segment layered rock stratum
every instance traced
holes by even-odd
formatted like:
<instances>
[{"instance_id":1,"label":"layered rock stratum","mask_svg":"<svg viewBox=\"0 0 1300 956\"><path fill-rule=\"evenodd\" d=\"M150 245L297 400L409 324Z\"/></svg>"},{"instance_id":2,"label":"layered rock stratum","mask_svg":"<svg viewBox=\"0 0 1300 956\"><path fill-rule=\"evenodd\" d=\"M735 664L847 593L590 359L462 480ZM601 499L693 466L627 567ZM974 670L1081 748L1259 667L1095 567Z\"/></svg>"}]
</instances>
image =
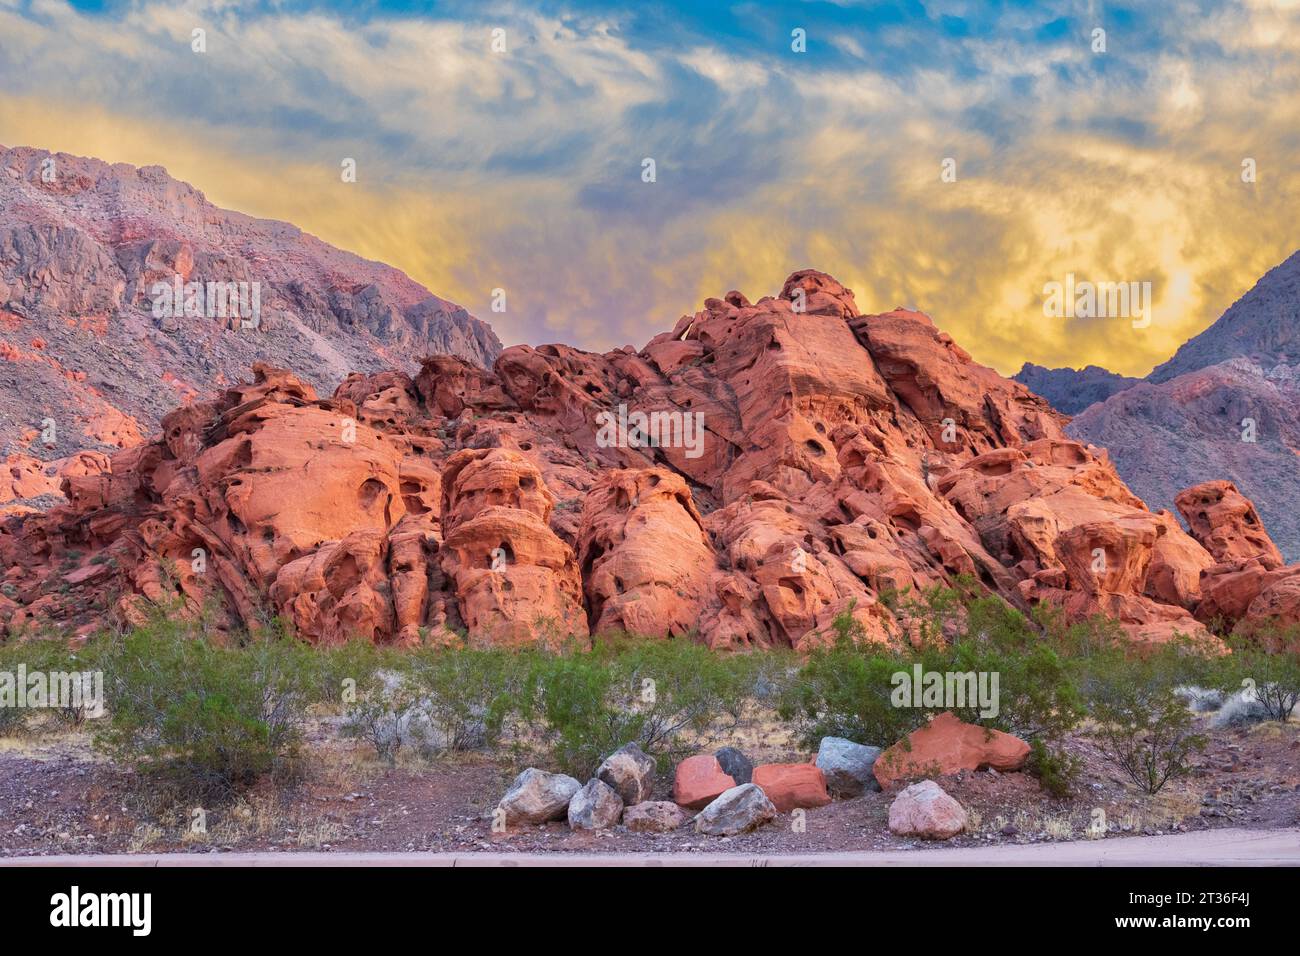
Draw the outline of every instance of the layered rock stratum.
<instances>
[{"instance_id":1,"label":"layered rock stratum","mask_svg":"<svg viewBox=\"0 0 1300 956\"><path fill-rule=\"evenodd\" d=\"M155 604L220 608L220 627L254 627L278 615L311 642L335 643L356 635L382 644L468 640L479 645L561 642L614 631L695 638L716 649L804 646L829 638L833 619L849 613L872 641L908 639L887 598L964 577L1021 608L1048 601L1073 618L1107 614L1137 643L1206 636L1205 620L1232 625L1297 616L1300 578L1280 561L1252 506L1228 482L1192 489L1178 499L1191 534L1168 512L1152 513L1120 479L1103 450L1068 438L1063 417L1024 387L977 363L923 314L907 310L861 315L851 291L826 274L808 270L791 275L779 294L751 302L738 291L714 300L641 348L595 354L561 345L509 347L489 370L450 355L430 357L413 376L401 370L352 374L327 398L291 372L258 363L251 380L165 415L160 435L62 479L67 502L43 514L12 515L0 528L0 623L10 635L53 627L84 635L110 621L136 621Z\"/></svg>"},{"instance_id":2,"label":"layered rock stratum","mask_svg":"<svg viewBox=\"0 0 1300 956\"><path fill-rule=\"evenodd\" d=\"M215 207L201 192L156 166L140 168L29 148L0 148L0 456L10 477L0 482L0 506L44 508L56 501L61 479L84 469L80 453L110 452L142 443L171 408L240 381L256 360L291 369L317 390L332 391L350 372L402 368L414 374L418 355L450 353L486 368L502 349L491 328L393 268L332 247L287 223L263 220ZM257 323L227 308L192 316L155 308L155 285L179 282L226 287L245 283L258 289Z\"/></svg>"}]
</instances>

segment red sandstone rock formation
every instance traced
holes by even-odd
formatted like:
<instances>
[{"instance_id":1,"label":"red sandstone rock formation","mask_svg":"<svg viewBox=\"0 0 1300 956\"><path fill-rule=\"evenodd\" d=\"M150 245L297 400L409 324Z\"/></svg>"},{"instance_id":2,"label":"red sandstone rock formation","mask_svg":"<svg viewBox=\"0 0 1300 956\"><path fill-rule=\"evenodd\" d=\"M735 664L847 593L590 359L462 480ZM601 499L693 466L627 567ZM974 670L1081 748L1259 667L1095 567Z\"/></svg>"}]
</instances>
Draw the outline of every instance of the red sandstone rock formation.
<instances>
[{"instance_id":1,"label":"red sandstone rock formation","mask_svg":"<svg viewBox=\"0 0 1300 956\"><path fill-rule=\"evenodd\" d=\"M978 364L919 312L859 315L851 293L827 275L809 271L790 276L779 297L714 299L642 348L598 355L558 346L507 348L490 371L445 355L426 360L414 379L399 371L352 375L326 400L289 372L255 365L255 381L167 414L160 437L63 475L68 504L0 524L0 622L10 634L49 624L84 632L112 618L137 619L150 603L178 599L191 611L215 601L234 628L281 616L310 640L333 643L355 634L377 642L450 641L459 630L476 643L559 642L611 631L694 637L717 649L807 645L828 639L835 616L850 611L872 641L908 639L878 595L970 576L1019 608L1050 601L1074 616L1110 614L1137 642L1206 635L1204 621L1297 616L1300 593L1245 500L1225 492L1187 517L1199 542L1166 513L1151 514L1117 477L1104 452L1064 437L1061 417L1025 388Z\"/></svg>"},{"instance_id":2,"label":"red sandstone rock formation","mask_svg":"<svg viewBox=\"0 0 1300 956\"><path fill-rule=\"evenodd\" d=\"M1196 539L1209 551L1213 562L1200 571L1200 599L1196 615L1204 622L1240 622L1244 631L1273 622L1293 623L1300 619L1300 565L1285 566L1279 550L1264 529L1254 505L1228 481L1209 481L1185 490L1177 496L1176 503Z\"/></svg>"}]
</instances>

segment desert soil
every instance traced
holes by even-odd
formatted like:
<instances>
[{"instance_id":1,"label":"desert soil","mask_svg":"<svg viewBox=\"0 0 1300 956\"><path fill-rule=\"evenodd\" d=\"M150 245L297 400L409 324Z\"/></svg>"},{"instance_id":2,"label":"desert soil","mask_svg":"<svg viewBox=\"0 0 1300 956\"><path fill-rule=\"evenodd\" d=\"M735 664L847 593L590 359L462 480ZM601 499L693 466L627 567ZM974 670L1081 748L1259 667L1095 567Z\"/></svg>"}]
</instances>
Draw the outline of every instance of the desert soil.
<instances>
[{"instance_id":1,"label":"desert soil","mask_svg":"<svg viewBox=\"0 0 1300 956\"><path fill-rule=\"evenodd\" d=\"M795 816L785 815L754 833L728 838L701 836L689 826L669 834L637 834L621 829L572 833L565 822L493 833L488 815L522 764L517 757L465 754L425 762L408 757L392 768L375 760L365 747L318 728L309 736L307 773L296 787L258 789L233 802L204 807L162 806L134 774L111 764L95 751L88 732L38 728L25 736L0 740L0 857L79 854L325 851L355 853L431 852L688 853L794 854L864 851L934 852L938 845L894 836L886 827L891 794L873 793L807 811L800 829ZM1190 773L1149 798L1128 784L1085 734L1072 738L1069 747L1085 761L1081 781L1074 798L1052 799L1025 773L967 772L938 781L969 810L971 830L941 845L947 847L1047 844L1084 838L1098 808L1105 813L1108 840L1224 828L1276 828L1300 826L1300 722L1210 732L1207 750L1193 758ZM808 758L787 747L765 748L753 742L746 748L756 763ZM672 780L662 774L655 796L668 799ZM195 809L202 809L207 832L194 832Z\"/></svg>"}]
</instances>

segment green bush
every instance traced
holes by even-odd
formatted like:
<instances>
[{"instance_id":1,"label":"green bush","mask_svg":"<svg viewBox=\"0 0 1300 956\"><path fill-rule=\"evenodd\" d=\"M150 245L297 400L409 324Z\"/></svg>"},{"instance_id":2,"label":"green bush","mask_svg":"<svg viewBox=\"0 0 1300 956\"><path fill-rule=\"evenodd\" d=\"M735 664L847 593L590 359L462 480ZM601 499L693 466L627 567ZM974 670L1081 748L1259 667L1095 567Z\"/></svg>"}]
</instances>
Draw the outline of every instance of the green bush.
<instances>
[{"instance_id":1,"label":"green bush","mask_svg":"<svg viewBox=\"0 0 1300 956\"><path fill-rule=\"evenodd\" d=\"M854 641L841 633L830 647L812 649L803 665L785 687L778 706L779 717L794 724L802 745L808 749L815 748L823 736L835 736L870 745L886 747L924 724L928 714L926 710L896 707L893 702L893 674L910 669L913 659Z\"/></svg>"},{"instance_id":2,"label":"green bush","mask_svg":"<svg viewBox=\"0 0 1300 956\"><path fill-rule=\"evenodd\" d=\"M422 709L437 737L435 749L458 751L491 747L497 742L509 720L517 715L527 682L529 655L510 650L486 650L471 648L423 649L414 655L411 678L420 695Z\"/></svg>"},{"instance_id":3,"label":"green bush","mask_svg":"<svg viewBox=\"0 0 1300 956\"><path fill-rule=\"evenodd\" d=\"M1217 686L1230 693L1247 686L1253 687L1255 698L1268 720L1287 721L1300 701L1300 627L1272 625L1259 628L1246 637L1231 641L1233 653L1225 659Z\"/></svg>"},{"instance_id":4,"label":"green bush","mask_svg":"<svg viewBox=\"0 0 1300 956\"><path fill-rule=\"evenodd\" d=\"M1169 667L1170 658L1166 656L1113 653L1091 667L1088 687L1090 711L1098 726L1097 733L1107 757L1140 789L1149 794L1158 793L1169 780L1189 773L1188 760L1193 752L1205 748L1205 737L1195 732L1195 719L1185 703L1173 692L1181 673Z\"/></svg>"},{"instance_id":5,"label":"green bush","mask_svg":"<svg viewBox=\"0 0 1300 956\"><path fill-rule=\"evenodd\" d=\"M418 750L427 751L425 730L426 726L421 720L421 698L409 676L400 672L376 670L365 676L357 689L356 699L348 706L342 730L344 736L359 738L370 744L380 759L394 766L398 753L409 744L414 744Z\"/></svg>"},{"instance_id":6,"label":"green bush","mask_svg":"<svg viewBox=\"0 0 1300 956\"><path fill-rule=\"evenodd\" d=\"M627 742L636 741L647 754L676 756L682 752L682 735L688 730L700 733L722 719L738 720L747 702L756 697L759 674L771 675L742 655L724 656L689 641L612 639L601 643L588 654L536 654L526 687L523 717L536 723L559 767L584 779L592 774L603 757Z\"/></svg>"},{"instance_id":7,"label":"green bush","mask_svg":"<svg viewBox=\"0 0 1300 956\"><path fill-rule=\"evenodd\" d=\"M812 651L788 687L780 708L782 718L796 723L804 747L813 748L824 735L838 736L876 746L890 746L942 711L951 711L963 721L1014 734L1037 744L1045 755L1038 763L1052 775L1052 785L1066 785L1075 766L1060 749L1063 737L1083 716L1083 702L1063 661L1043 640L1033 622L998 598L978 597L967 591L929 590L923 607L932 615L928 621L914 621L913 633L930 635L916 646L890 648L868 643L848 612L833 623L834 644ZM917 665L927 674L973 674L986 680L984 688L992 692L996 674L996 714L984 708L979 700L919 702L920 706L897 706L894 693L896 674L909 678ZM962 627L948 643L937 635L960 619Z\"/></svg>"},{"instance_id":8,"label":"green bush","mask_svg":"<svg viewBox=\"0 0 1300 956\"><path fill-rule=\"evenodd\" d=\"M293 640L252 640L243 646L222 646L192 636L188 625L159 618L125 636L110 658L105 688L111 721L97 733L97 743L116 759L133 764L142 776L176 796L222 799L268 774L282 780L292 779L297 769L302 726L311 697L317 662L311 649Z\"/></svg>"},{"instance_id":9,"label":"green bush","mask_svg":"<svg viewBox=\"0 0 1300 956\"><path fill-rule=\"evenodd\" d=\"M1083 763L1081 759L1071 754L1062 747L1052 747L1042 738L1032 740L1030 754L1026 764L1026 771L1038 779L1044 790L1058 799L1068 797L1075 791Z\"/></svg>"}]
</instances>

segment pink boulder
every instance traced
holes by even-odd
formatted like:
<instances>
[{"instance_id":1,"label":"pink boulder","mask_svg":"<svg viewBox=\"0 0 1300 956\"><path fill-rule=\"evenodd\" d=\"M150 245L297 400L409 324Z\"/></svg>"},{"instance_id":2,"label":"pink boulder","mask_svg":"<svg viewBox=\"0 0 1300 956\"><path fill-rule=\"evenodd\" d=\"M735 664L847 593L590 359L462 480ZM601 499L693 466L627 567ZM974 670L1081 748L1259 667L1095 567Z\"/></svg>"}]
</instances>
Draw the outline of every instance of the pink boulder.
<instances>
[{"instance_id":1,"label":"pink boulder","mask_svg":"<svg viewBox=\"0 0 1300 956\"><path fill-rule=\"evenodd\" d=\"M967 825L967 814L962 806L933 781L926 780L903 789L890 807L888 818L889 829L897 835L918 837L924 839L948 839L963 831Z\"/></svg>"},{"instance_id":2,"label":"pink boulder","mask_svg":"<svg viewBox=\"0 0 1300 956\"><path fill-rule=\"evenodd\" d=\"M675 803L692 810L701 810L724 792L736 786L735 780L723 771L717 759L713 755L702 754L689 757L678 764L675 773L673 793Z\"/></svg>"},{"instance_id":3,"label":"pink boulder","mask_svg":"<svg viewBox=\"0 0 1300 956\"><path fill-rule=\"evenodd\" d=\"M757 784L781 813L787 813L796 808L813 808L828 805L831 801L824 775L815 765L807 763L769 764L756 767L753 773L753 783Z\"/></svg>"}]
</instances>

